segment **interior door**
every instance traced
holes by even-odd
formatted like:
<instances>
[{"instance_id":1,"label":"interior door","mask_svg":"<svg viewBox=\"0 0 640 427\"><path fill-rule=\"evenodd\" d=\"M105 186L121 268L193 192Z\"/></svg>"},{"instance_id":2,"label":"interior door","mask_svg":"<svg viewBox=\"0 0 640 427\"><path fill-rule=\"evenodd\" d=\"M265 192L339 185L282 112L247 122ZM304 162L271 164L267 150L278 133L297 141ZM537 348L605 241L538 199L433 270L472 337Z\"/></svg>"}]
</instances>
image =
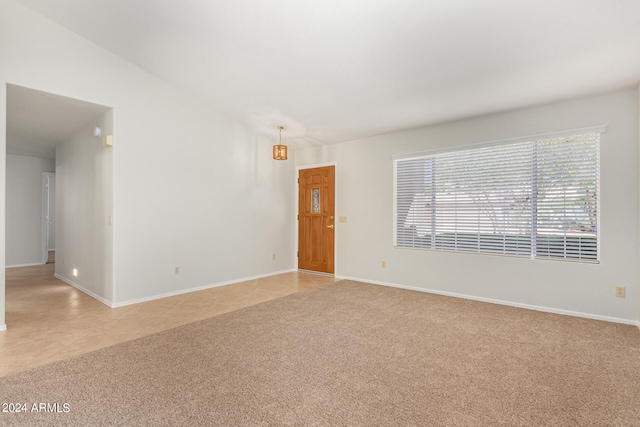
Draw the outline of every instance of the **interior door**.
<instances>
[{"instance_id":1,"label":"interior door","mask_svg":"<svg viewBox=\"0 0 640 427\"><path fill-rule=\"evenodd\" d=\"M335 192L335 165L317 168L299 170L299 199L298 218L299 222L298 263L298 269L334 274Z\"/></svg>"}]
</instances>

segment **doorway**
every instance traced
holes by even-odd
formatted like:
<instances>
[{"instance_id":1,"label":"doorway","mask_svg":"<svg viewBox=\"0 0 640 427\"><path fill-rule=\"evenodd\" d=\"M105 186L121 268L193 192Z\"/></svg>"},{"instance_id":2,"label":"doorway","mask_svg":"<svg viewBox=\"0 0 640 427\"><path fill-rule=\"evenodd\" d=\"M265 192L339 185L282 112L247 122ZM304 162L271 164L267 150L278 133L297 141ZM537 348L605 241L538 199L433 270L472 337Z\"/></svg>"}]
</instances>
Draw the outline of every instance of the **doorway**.
<instances>
[{"instance_id":1,"label":"doorway","mask_svg":"<svg viewBox=\"0 0 640 427\"><path fill-rule=\"evenodd\" d=\"M330 274L334 274L335 234L335 166L319 167L299 170L298 183L298 269Z\"/></svg>"},{"instance_id":2,"label":"doorway","mask_svg":"<svg viewBox=\"0 0 640 427\"><path fill-rule=\"evenodd\" d=\"M55 173L43 172L43 206L42 219L43 223L42 228L42 246L43 250L42 255L42 263L45 264L55 263L55 199L56 201Z\"/></svg>"},{"instance_id":3,"label":"doorway","mask_svg":"<svg viewBox=\"0 0 640 427\"><path fill-rule=\"evenodd\" d=\"M6 178L5 194L20 194L22 199L28 199L29 203L21 204L12 199L5 204L6 223L5 252L12 262L4 264L13 267L28 267L48 263L50 249L55 249L56 264L41 267L47 272L101 301L111 301L113 293L112 225L106 219L111 218L113 201L113 150L96 134L99 129L103 135L113 136L113 111L111 107L24 87L6 84L6 156L12 175ZM11 304L19 304L24 302L5 300L4 291L0 296L0 308L7 310ZM20 322L6 314L6 324ZM16 166L24 164L29 166L21 169Z\"/></svg>"}]
</instances>

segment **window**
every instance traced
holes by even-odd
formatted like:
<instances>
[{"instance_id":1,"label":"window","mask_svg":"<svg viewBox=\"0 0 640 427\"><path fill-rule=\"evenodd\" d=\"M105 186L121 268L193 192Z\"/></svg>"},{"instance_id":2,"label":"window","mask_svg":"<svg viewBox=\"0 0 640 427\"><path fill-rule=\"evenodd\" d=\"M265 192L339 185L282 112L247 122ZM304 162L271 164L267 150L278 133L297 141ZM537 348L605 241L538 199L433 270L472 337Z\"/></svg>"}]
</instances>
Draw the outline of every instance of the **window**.
<instances>
[{"instance_id":1,"label":"window","mask_svg":"<svg viewBox=\"0 0 640 427\"><path fill-rule=\"evenodd\" d=\"M461 150L420 155L394 157L394 222L396 247L434 249L596 262L598 258L599 138L604 128L577 131L568 136L554 135L465 148Z\"/></svg>"}]
</instances>

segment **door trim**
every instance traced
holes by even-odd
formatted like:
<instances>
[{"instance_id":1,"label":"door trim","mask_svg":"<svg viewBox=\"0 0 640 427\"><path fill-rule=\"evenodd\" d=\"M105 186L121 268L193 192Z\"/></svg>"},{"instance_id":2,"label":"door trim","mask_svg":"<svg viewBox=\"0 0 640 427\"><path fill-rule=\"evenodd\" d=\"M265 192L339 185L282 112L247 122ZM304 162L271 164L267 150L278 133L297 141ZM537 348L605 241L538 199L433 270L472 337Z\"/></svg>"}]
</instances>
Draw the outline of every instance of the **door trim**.
<instances>
[{"instance_id":1,"label":"door trim","mask_svg":"<svg viewBox=\"0 0 640 427\"><path fill-rule=\"evenodd\" d=\"M293 253L294 271L304 271L298 269L298 259L297 254L299 242L298 222L297 218L298 214L299 195L298 190L298 179L300 170L310 169L331 166L335 167L334 204L335 218L338 219L339 205L338 201L339 199L339 177L338 162L325 162L300 166L296 166L296 170L294 180L294 216L293 214L294 221L293 225L294 229L294 234L295 248ZM334 230L334 272L331 276L338 277L339 265L339 229L338 222L336 219L335 224L336 226ZM320 273L325 275L328 273Z\"/></svg>"},{"instance_id":2,"label":"door trim","mask_svg":"<svg viewBox=\"0 0 640 427\"><path fill-rule=\"evenodd\" d=\"M46 264L48 261L48 238L50 225L48 219L50 204L50 194L48 185L48 178L54 177L56 176L55 172L42 172L42 214L41 218L42 222L42 233L41 252L42 264Z\"/></svg>"}]
</instances>

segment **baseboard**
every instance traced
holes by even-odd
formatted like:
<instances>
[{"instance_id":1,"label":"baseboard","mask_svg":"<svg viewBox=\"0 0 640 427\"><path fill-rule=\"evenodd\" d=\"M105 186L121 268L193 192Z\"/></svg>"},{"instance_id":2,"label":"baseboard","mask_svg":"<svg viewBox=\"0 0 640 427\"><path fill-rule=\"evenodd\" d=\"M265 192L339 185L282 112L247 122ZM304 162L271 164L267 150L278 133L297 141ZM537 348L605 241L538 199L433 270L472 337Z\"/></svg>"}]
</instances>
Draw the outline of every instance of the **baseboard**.
<instances>
[{"instance_id":1,"label":"baseboard","mask_svg":"<svg viewBox=\"0 0 640 427\"><path fill-rule=\"evenodd\" d=\"M502 300L480 297L464 294L443 291L425 288L410 286L359 278L343 276L337 277L341 279L357 281L370 284L410 290L440 295L464 299L496 304L526 309L550 313L590 319L610 322L624 324L634 325L640 328L640 321L636 321L625 319L567 310L556 309L547 307L525 304Z\"/></svg>"},{"instance_id":2,"label":"baseboard","mask_svg":"<svg viewBox=\"0 0 640 427\"><path fill-rule=\"evenodd\" d=\"M166 293L158 294L152 296L130 300L112 304L111 308L117 308L140 303L184 294L213 288L262 278L298 271L295 269L291 269L266 274L248 277L210 284Z\"/></svg>"},{"instance_id":3,"label":"baseboard","mask_svg":"<svg viewBox=\"0 0 640 427\"><path fill-rule=\"evenodd\" d=\"M331 273L327 273L309 270L299 269L298 269L294 271L296 271L302 273L318 275L328 277L335 277L335 275Z\"/></svg>"},{"instance_id":4,"label":"baseboard","mask_svg":"<svg viewBox=\"0 0 640 427\"><path fill-rule=\"evenodd\" d=\"M37 263L22 264L14 265L6 265L5 268L16 268L25 267L40 266L45 265L45 263L39 262Z\"/></svg>"},{"instance_id":5,"label":"baseboard","mask_svg":"<svg viewBox=\"0 0 640 427\"><path fill-rule=\"evenodd\" d=\"M74 282L56 273L55 272L54 277L64 282L86 294L92 297L106 305L113 308L113 304L108 300L101 296L96 294L93 292Z\"/></svg>"}]
</instances>

